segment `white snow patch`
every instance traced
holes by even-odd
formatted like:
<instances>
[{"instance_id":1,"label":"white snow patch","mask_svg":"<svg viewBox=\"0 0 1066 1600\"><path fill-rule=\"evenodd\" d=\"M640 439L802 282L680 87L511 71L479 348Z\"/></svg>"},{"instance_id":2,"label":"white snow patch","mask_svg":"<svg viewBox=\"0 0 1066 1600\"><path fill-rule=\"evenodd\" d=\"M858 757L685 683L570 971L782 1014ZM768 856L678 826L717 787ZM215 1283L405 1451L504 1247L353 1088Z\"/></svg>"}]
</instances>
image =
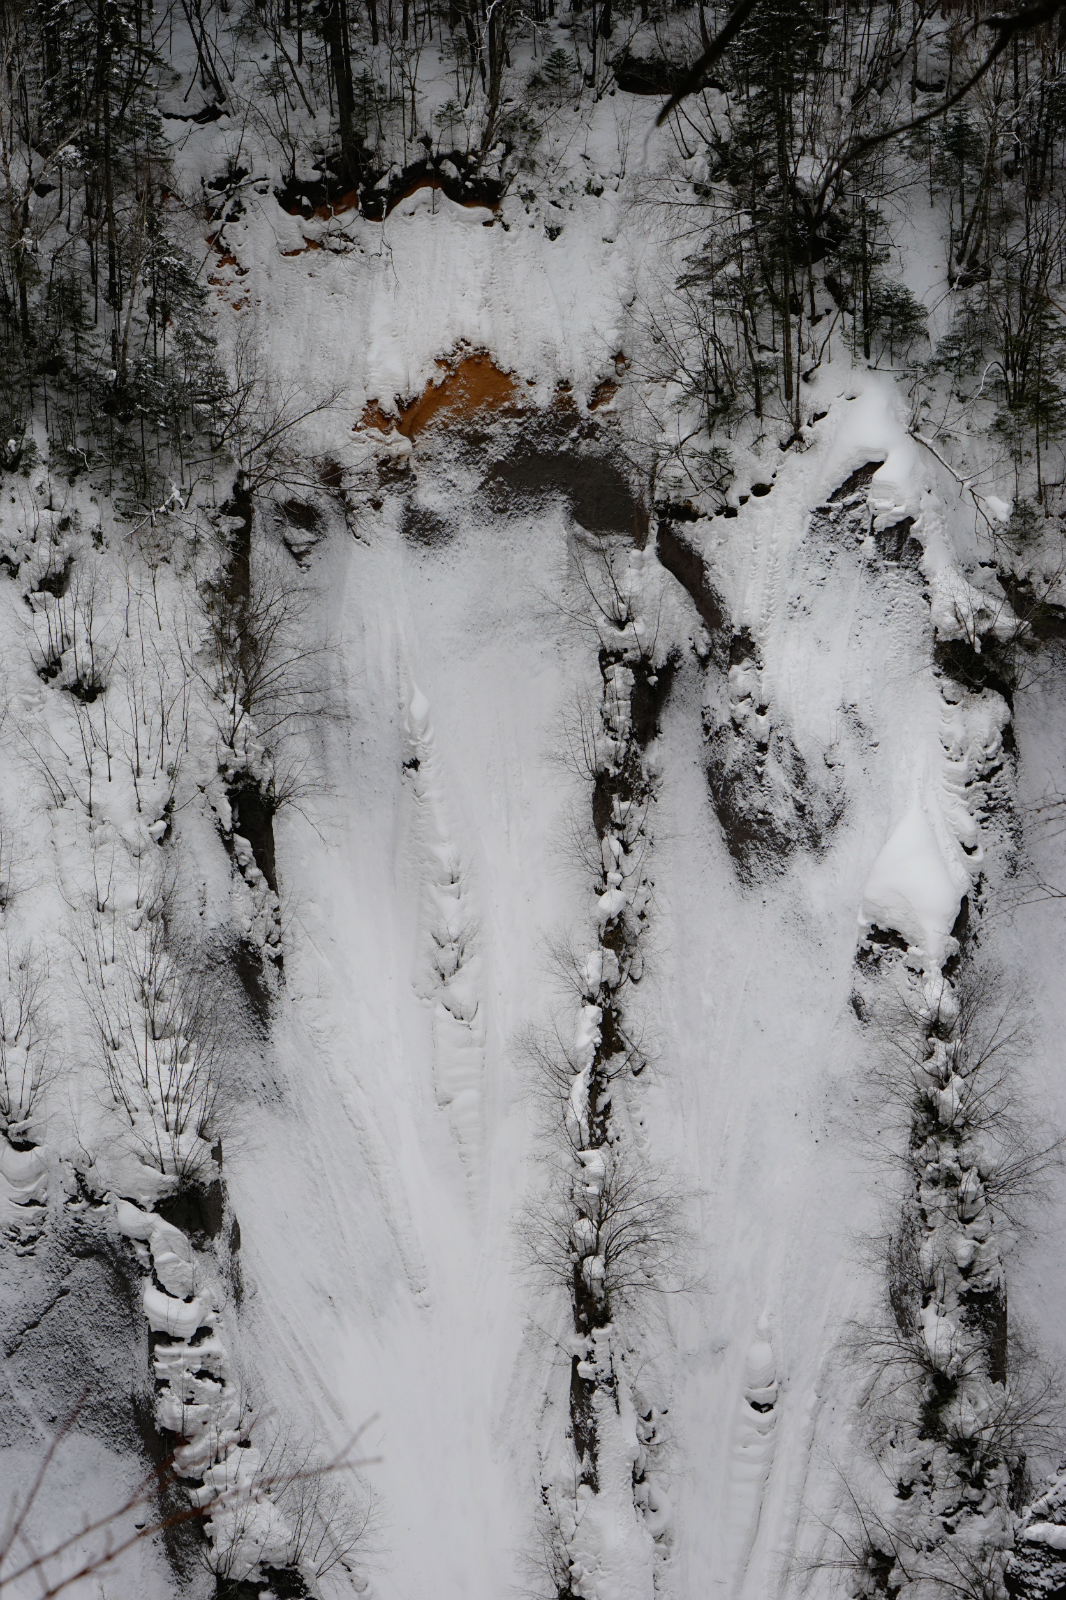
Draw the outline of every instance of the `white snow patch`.
<instances>
[{"instance_id":1,"label":"white snow patch","mask_svg":"<svg viewBox=\"0 0 1066 1600\"><path fill-rule=\"evenodd\" d=\"M951 933L963 897L970 885L969 875L955 856L949 860L941 842L948 834L942 819L939 829L935 829L925 806L916 800L898 823L874 863L864 888L859 916L860 937L866 938L874 926L901 934L910 947L909 961L925 970L940 970L958 947Z\"/></svg>"}]
</instances>

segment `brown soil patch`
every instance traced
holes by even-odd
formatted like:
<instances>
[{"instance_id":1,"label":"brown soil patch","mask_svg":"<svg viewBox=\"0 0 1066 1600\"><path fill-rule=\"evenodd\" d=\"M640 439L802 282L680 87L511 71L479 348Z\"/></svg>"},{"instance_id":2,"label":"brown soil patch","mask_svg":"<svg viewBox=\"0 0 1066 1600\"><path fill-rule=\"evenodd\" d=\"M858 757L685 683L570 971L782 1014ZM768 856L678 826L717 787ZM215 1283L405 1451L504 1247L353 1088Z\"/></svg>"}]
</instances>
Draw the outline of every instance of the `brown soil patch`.
<instances>
[{"instance_id":1,"label":"brown soil patch","mask_svg":"<svg viewBox=\"0 0 1066 1600\"><path fill-rule=\"evenodd\" d=\"M442 188L440 180L434 177L420 177L407 186L394 197L389 200L386 212L386 216L398 205L423 189L438 190Z\"/></svg>"},{"instance_id":2,"label":"brown soil patch","mask_svg":"<svg viewBox=\"0 0 1066 1600\"><path fill-rule=\"evenodd\" d=\"M565 415L577 415L577 406L573 393L571 381L562 378L557 384L551 403L552 410Z\"/></svg>"},{"instance_id":3,"label":"brown soil patch","mask_svg":"<svg viewBox=\"0 0 1066 1600\"><path fill-rule=\"evenodd\" d=\"M589 410L595 410L609 403L617 393L619 388L618 383L610 379L603 379L594 389L589 399Z\"/></svg>"},{"instance_id":4,"label":"brown soil patch","mask_svg":"<svg viewBox=\"0 0 1066 1600\"><path fill-rule=\"evenodd\" d=\"M358 192L353 189L344 193L338 201L314 208L313 214L326 221L333 216L357 209L359 205L359 199Z\"/></svg>"},{"instance_id":5,"label":"brown soil patch","mask_svg":"<svg viewBox=\"0 0 1066 1600\"><path fill-rule=\"evenodd\" d=\"M422 395L400 410L399 421L385 414L377 400L369 402L361 420L360 426L386 432L394 427L407 438L413 438L435 421L454 423L466 420L479 411L516 407L518 388L517 380L495 364L488 352L481 351L438 362L443 374L439 380L428 385Z\"/></svg>"},{"instance_id":6,"label":"brown soil patch","mask_svg":"<svg viewBox=\"0 0 1066 1600\"><path fill-rule=\"evenodd\" d=\"M357 427L374 429L383 433L387 433L395 426L396 418L386 415L376 401L372 401L367 405Z\"/></svg>"},{"instance_id":7,"label":"brown soil patch","mask_svg":"<svg viewBox=\"0 0 1066 1600\"><path fill-rule=\"evenodd\" d=\"M235 254L227 248L221 237L222 230L215 234L206 236L206 241L217 256L217 260L214 264L214 269L232 268L236 276L246 276L250 269L240 264ZM229 284L229 279L209 275L208 282L214 285Z\"/></svg>"}]
</instances>

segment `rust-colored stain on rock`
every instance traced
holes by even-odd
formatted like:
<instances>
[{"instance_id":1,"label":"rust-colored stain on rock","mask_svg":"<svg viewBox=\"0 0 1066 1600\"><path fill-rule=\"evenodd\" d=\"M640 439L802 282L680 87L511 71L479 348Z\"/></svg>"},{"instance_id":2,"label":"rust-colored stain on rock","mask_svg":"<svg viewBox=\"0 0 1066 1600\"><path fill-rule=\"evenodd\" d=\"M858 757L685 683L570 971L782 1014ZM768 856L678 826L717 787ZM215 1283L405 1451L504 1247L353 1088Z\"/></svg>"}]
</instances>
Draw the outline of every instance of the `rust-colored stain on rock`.
<instances>
[{"instance_id":1,"label":"rust-colored stain on rock","mask_svg":"<svg viewBox=\"0 0 1066 1600\"><path fill-rule=\"evenodd\" d=\"M387 432L393 427L410 440L435 422L450 424L463 421L484 410L498 410L516 404L518 385L514 377L497 366L488 352L480 351L437 362L443 374L439 380L430 383L421 395L400 410L399 419L387 415L375 399L369 403L361 419L361 426Z\"/></svg>"},{"instance_id":2,"label":"rust-colored stain on rock","mask_svg":"<svg viewBox=\"0 0 1066 1600\"><path fill-rule=\"evenodd\" d=\"M589 410L595 410L610 403L618 391L619 387L618 383L610 379L604 379L594 388L588 402Z\"/></svg>"},{"instance_id":3,"label":"rust-colored stain on rock","mask_svg":"<svg viewBox=\"0 0 1066 1600\"><path fill-rule=\"evenodd\" d=\"M353 189L344 193L340 199L332 203L328 203L314 208L313 215L327 221L334 216L358 209L359 205L359 197L357 191Z\"/></svg>"},{"instance_id":4,"label":"rust-colored stain on rock","mask_svg":"<svg viewBox=\"0 0 1066 1600\"><path fill-rule=\"evenodd\" d=\"M436 175L425 175L415 179L401 191L387 201L385 213L386 217L401 204L423 189L444 192L441 180ZM493 214L483 225L488 227L492 226L500 210L499 203L494 204L482 199L467 199L457 202L466 209L487 210Z\"/></svg>"}]
</instances>

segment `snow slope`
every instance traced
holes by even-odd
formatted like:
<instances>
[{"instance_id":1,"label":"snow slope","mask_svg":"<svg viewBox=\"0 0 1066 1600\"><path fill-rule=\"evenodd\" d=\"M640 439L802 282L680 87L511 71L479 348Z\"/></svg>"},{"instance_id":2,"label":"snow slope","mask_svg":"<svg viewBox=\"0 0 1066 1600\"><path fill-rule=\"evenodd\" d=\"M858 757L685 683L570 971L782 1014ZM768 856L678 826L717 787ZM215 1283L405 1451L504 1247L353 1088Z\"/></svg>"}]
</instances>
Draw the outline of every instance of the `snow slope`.
<instances>
[{"instance_id":1,"label":"snow slope","mask_svg":"<svg viewBox=\"0 0 1066 1600\"><path fill-rule=\"evenodd\" d=\"M327 742L331 797L285 830L280 849L298 950L276 1039L286 1103L259 1111L254 1150L230 1179L256 1294L245 1325L273 1386L296 1390L336 1440L373 1410L386 1554L374 1579L382 1594L493 1595L524 1581L537 1489L531 1429L565 1334L565 1316L532 1300L514 1269L520 1254L512 1225L539 1154L513 1042L520 1025L545 1010L544 938L579 913L579 885L558 845L561 798L573 785L555 760L566 699L591 671L588 643L543 597L564 594L569 530L561 513L491 517L451 504L460 533L439 550L414 547L384 516L366 526L365 540L322 555L347 732ZM677 589L684 662L667 707L655 841L649 1024L655 1063L644 1116L651 1147L691 1192L702 1285L670 1305L650 1381L667 1416L676 1517L664 1592L757 1597L794 1592L797 1551L814 1552L845 1497L834 1462L851 1451L853 1386L837 1347L846 1320L867 1307L874 1289L856 1268L860 1232L877 1228L891 1187L860 1158L849 1113L870 1045L850 1004L860 917L901 928L914 947L942 948L970 878L955 836L945 723L952 715L931 672L932 624L920 577L811 511L858 466L906 449L886 380L870 379L858 400L830 377L814 398L830 409L808 454L787 460L771 496L695 532L731 602L733 625L760 641L763 702L787 725L812 770L844 773L845 805L825 848L754 887L739 882L703 776L702 699L721 690L685 641L700 621ZM478 1030L461 1044L426 971L427 932L454 911L471 934L462 999ZM929 938L885 913L889 843L912 815L922 819L898 853L917 876ZM945 486L912 459L885 494L890 508L929 508ZM747 1395L777 1386L771 1412L754 1411ZM459 891L442 910L442 880Z\"/></svg>"},{"instance_id":2,"label":"snow slope","mask_svg":"<svg viewBox=\"0 0 1066 1600\"><path fill-rule=\"evenodd\" d=\"M569 843L568 815L588 805L587 787L561 759L568 713L597 684L596 643L582 623L575 494L545 466L545 493L486 489L484 470L507 427L482 419L384 443L359 426L365 405L412 398L464 342L515 375L535 416L548 415L560 380L573 386L575 432L588 424L587 396L636 334L625 315L634 288L661 269L644 214L610 190L577 197L555 242L513 197L497 219L421 190L380 226L356 218L318 227L337 247L307 250L308 225L255 198L225 236L240 276L219 266L217 316L224 341L245 321L261 329L277 383L334 381L347 387L312 439L353 473L350 526L335 525L311 555L308 641L320 650L329 710L315 721L310 792L277 825L285 968L270 1032L246 1077L239 1138L224 1159L229 1204L240 1223L243 1302L229 1311L235 1362L257 1395L334 1451L359 1431L377 1511L358 1579L384 1600L486 1600L551 1590L537 1554L544 1434L566 1409L571 1309L523 1273L522 1207L551 1161L519 1036L564 1005L549 946L563 934L587 941L594 919L588 883ZM1031 1073L1053 1120L1066 1109L1056 1077L1058 919L1047 903L1007 919L1005 838L972 812L970 784L1007 720L997 697L959 695L933 671L933 642L1000 625L960 569L974 519L948 474L908 436L891 379L839 361L814 379L807 449L773 456L773 489L728 518L702 517L682 530L719 592L736 660L720 659L682 585L661 571L663 645L678 661L658 743L646 973L639 994L649 1065L638 1100L647 1152L683 1193L693 1255L689 1286L633 1320L640 1385L664 1437L661 1501L642 1513L662 1552L653 1583L675 1600L752 1600L832 1593L834 1574L805 1564L829 1550L825 1529L848 1508L844 1476L861 1472L854 1424L861 1386L839 1350L848 1320L869 1310L877 1285L861 1268L862 1236L881 1227L897 1190L861 1147L856 1108L873 1044L857 996L856 948L874 930L902 936L912 968L936 972L952 953L959 905L985 871L984 953L1012 970L1028 968L1043 996ZM774 869L744 870L713 801L707 742L715 729L778 762L774 802L794 843ZM1057 677L1045 680L1018 707L1020 802L1063 782L1047 746L1061 719ZM1044 1332L1062 1324L1054 1245L1021 1258L1011 1290ZM615 178L632 108L601 101L587 144L595 167ZM180 153L186 177L214 169L234 135L223 120L191 135ZM919 551L908 561L887 556L874 534L910 518ZM615 462L631 447L624 399L599 436ZM428 540L404 520L411 496L437 520ZM647 1594L647 1575L631 1571L602 1600ZM860 468L876 466L853 501L830 498ZM119 1581L164 1594L166 1579L148 1572Z\"/></svg>"},{"instance_id":3,"label":"snow slope","mask_svg":"<svg viewBox=\"0 0 1066 1600\"><path fill-rule=\"evenodd\" d=\"M246 1269L257 1287L247 1317L249 1344L267 1365L266 1382L311 1408L336 1443L374 1414L368 1446L383 1459L371 1476L382 1498L383 1594L494 1592L511 1578L535 1483L529 1428L541 1375L528 1350L527 1316L540 1316L515 1276L514 1208L535 1158L528 1098L512 1040L539 1003L546 937L571 898L553 859L552 836L560 817L560 771L553 758L561 695L586 666L564 620L546 609L542 593L556 586L566 553L559 516L550 513L490 525L471 519L443 553L415 550L382 520L368 546L352 543L329 554L329 614L345 716L324 751L332 795L280 837L281 875L296 887L290 910L297 948L275 1037L285 1102L260 1108L248 1138L255 1153L230 1178L235 1208L256 1222L243 1230ZM429 956L448 914L458 915L463 931L462 1008L471 1024L465 1039L452 1011L456 981L434 983ZM441 908L441 880L455 877L462 896Z\"/></svg>"}]
</instances>

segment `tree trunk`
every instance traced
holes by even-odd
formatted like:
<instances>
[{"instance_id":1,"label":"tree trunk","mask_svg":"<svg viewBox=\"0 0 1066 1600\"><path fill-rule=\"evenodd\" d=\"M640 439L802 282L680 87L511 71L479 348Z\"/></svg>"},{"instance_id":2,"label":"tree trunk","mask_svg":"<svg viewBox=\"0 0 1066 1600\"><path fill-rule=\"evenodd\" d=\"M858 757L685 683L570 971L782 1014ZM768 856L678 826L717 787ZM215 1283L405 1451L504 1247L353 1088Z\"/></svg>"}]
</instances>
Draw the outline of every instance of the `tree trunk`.
<instances>
[{"instance_id":1,"label":"tree trunk","mask_svg":"<svg viewBox=\"0 0 1066 1600\"><path fill-rule=\"evenodd\" d=\"M871 334L870 273L868 239L868 227L865 197L861 202L861 312L864 359L868 362L871 358Z\"/></svg>"},{"instance_id":2,"label":"tree trunk","mask_svg":"<svg viewBox=\"0 0 1066 1600\"><path fill-rule=\"evenodd\" d=\"M327 49L331 71L335 87L341 150L340 169L343 180L357 183L359 174L358 150L354 136L354 98L350 55L345 48L345 38L347 31L347 17L346 0L330 0L323 22L323 36Z\"/></svg>"},{"instance_id":3,"label":"tree trunk","mask_svg":"<svg viewBox=\"0 0 1066 1600\"><path fill-rule=\"evenodd\" d=\"M481 149L482 157L486 154L492 144L500 102L506 47L507 0L493 0L489 7L487 23L488 85L488 109Z\"/></svg>"},{"instance_id":4,"label":"tree trunk","mask_svg":"<svg viewBox=\"0 0 1066 1600\"><path fill-rule=\"evenodd\" d=\"M792 283L790 197L790 176L788 162L785 97L783 89L779 83L775 91L775 118L776 122L778 169L782 195L781 229L782 235L782 256L781 267L782 285L781 304L783 324L783 377L784 397L791 417L794 400L797 416L799 405L798 385L795 380L791 339L791 305Z\"/></svg>"}]
</instances>

